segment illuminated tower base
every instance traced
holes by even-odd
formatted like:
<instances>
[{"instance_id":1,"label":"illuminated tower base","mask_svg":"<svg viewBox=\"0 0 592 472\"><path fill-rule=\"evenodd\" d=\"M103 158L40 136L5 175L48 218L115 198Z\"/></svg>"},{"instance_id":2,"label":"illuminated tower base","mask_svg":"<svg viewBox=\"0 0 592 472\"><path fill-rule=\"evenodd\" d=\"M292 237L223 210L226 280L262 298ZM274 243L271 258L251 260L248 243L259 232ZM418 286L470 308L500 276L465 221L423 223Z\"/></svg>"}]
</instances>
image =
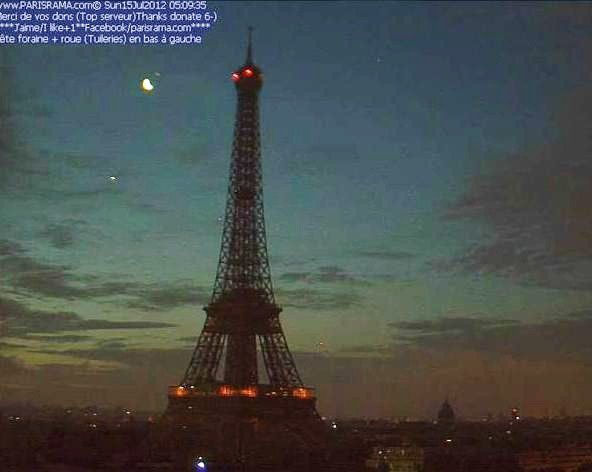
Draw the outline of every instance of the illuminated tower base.
<instances>
[{"instance_id":1,"label":"illuminated tower base","mask_svg":"<svg viewBox=\"0 0 592 472\"><path fill-rule=\"evenodd\" d=\"M263 393L261 384L255 396L255 386L243 392L232 392L227 386L223 386L215 393L196 392L196 388L170 387L169 404L165 417L172 430L175 450L180 454L179 463L188 464L197 457L204 457L207 461L226 466L235 465L240 470L263 470L267 467L277 472L284 470L316 470L311 463L318 463L324 451L326 438L324 425L316 413L314 398L299 398L285 392L270 391Z\"/></svg>"}]
</instances>

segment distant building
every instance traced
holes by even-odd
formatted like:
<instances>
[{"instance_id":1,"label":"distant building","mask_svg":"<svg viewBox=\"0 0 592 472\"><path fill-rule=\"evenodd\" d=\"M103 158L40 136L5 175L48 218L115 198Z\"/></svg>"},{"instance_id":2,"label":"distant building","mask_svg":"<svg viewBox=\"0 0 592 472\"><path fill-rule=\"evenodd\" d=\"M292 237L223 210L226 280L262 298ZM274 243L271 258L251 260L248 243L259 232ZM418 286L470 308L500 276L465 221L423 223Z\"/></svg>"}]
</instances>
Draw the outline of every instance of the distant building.
<instances>
[{"instance_id":1,"label":"distant building","mask_svg":"<svg viewBox=\"0 0 592 472\"><path fill-rule=\"evenodd\" d=\"M453 425L455 422L455 416L454 411L447 398L443 403L438 413L438 424L449 426Z\"/></svg>"}]
</instances>

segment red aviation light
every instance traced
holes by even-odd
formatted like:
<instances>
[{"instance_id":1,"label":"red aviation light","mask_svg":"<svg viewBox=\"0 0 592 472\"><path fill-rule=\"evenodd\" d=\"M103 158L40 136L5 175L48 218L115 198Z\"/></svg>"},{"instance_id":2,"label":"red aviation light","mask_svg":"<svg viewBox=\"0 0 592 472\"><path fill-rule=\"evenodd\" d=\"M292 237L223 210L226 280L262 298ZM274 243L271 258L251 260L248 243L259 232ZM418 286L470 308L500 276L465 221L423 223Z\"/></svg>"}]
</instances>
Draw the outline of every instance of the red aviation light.
<instances>
[{"instance_id":1,"label":"red aviation light","mask_svg":"<svg viewBox=\"0 0 592 472\"><path fill-rule=\"evenodd\" d=\"M237 72L233 73L231 77L234 82L238 82L240 80L240 76Z\"/></svg>"},{"instance_id":2,"label":"red aviation light","mask_svg":"<svg viewBox=\"0 0 592 472\"><path fill-rule=\"evenodd\" d=\"M254 75L254 71L252 70L253 69L247 68L243 70L242 75L245 77L252 77Z\"/></svg>"}]
</instances>

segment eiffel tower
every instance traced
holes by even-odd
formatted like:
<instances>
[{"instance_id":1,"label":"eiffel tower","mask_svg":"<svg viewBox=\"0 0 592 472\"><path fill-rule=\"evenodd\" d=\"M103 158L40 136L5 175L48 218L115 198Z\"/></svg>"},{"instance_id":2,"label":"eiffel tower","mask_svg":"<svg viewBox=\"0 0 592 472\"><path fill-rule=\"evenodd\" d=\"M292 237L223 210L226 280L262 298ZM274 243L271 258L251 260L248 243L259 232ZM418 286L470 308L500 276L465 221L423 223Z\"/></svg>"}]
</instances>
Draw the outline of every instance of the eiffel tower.
<instances>
[{"instance_id":1,"label":"eiffel tower","mask_svg":"<svg viewBox=\"0 0 592 472\"><path fill-rule=\"evenodd\" d=\"M196 455L207 450L209 454L226 461L249 462L248 455L259 449L264 456L279 451L284 443L288 450L301 443L306 448L317 446L325 428L315 408L315 390L304 385L288 347L279 319L281 309L275 302L267 251L264 214L258 100L263 83L263 71L253 63L250 27L246 62L231 75L238 97L226 208L219 261L211 301L205 308L206 319L190 362L180 384L168 387L169 404L165 417L178 428L196 433L191 440ZM265 370L259 368L259 357ZM283 470L276 464L272 470Z\"/></svg>"}]
</instances>

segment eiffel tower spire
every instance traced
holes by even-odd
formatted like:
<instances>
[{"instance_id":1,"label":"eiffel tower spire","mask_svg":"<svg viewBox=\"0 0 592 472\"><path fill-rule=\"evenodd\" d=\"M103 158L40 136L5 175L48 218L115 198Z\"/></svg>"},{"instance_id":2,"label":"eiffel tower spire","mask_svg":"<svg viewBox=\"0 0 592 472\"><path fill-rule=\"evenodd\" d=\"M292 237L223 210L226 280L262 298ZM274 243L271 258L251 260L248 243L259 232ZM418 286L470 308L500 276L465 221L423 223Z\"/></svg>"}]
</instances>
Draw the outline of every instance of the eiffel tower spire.
<instances>
[{"instance_id":1,"label":"eiffel tower spire","mask_svg":"<svg viewBox=\"0 0 592 472\"><path fill-rule=\"evenodd\" d=\"M246 58L245 65L251 65L253 64L252 53L252 35L253 27L249 25L248 30L248 39L247 54Z\"/></svg>"}]
</instances>

